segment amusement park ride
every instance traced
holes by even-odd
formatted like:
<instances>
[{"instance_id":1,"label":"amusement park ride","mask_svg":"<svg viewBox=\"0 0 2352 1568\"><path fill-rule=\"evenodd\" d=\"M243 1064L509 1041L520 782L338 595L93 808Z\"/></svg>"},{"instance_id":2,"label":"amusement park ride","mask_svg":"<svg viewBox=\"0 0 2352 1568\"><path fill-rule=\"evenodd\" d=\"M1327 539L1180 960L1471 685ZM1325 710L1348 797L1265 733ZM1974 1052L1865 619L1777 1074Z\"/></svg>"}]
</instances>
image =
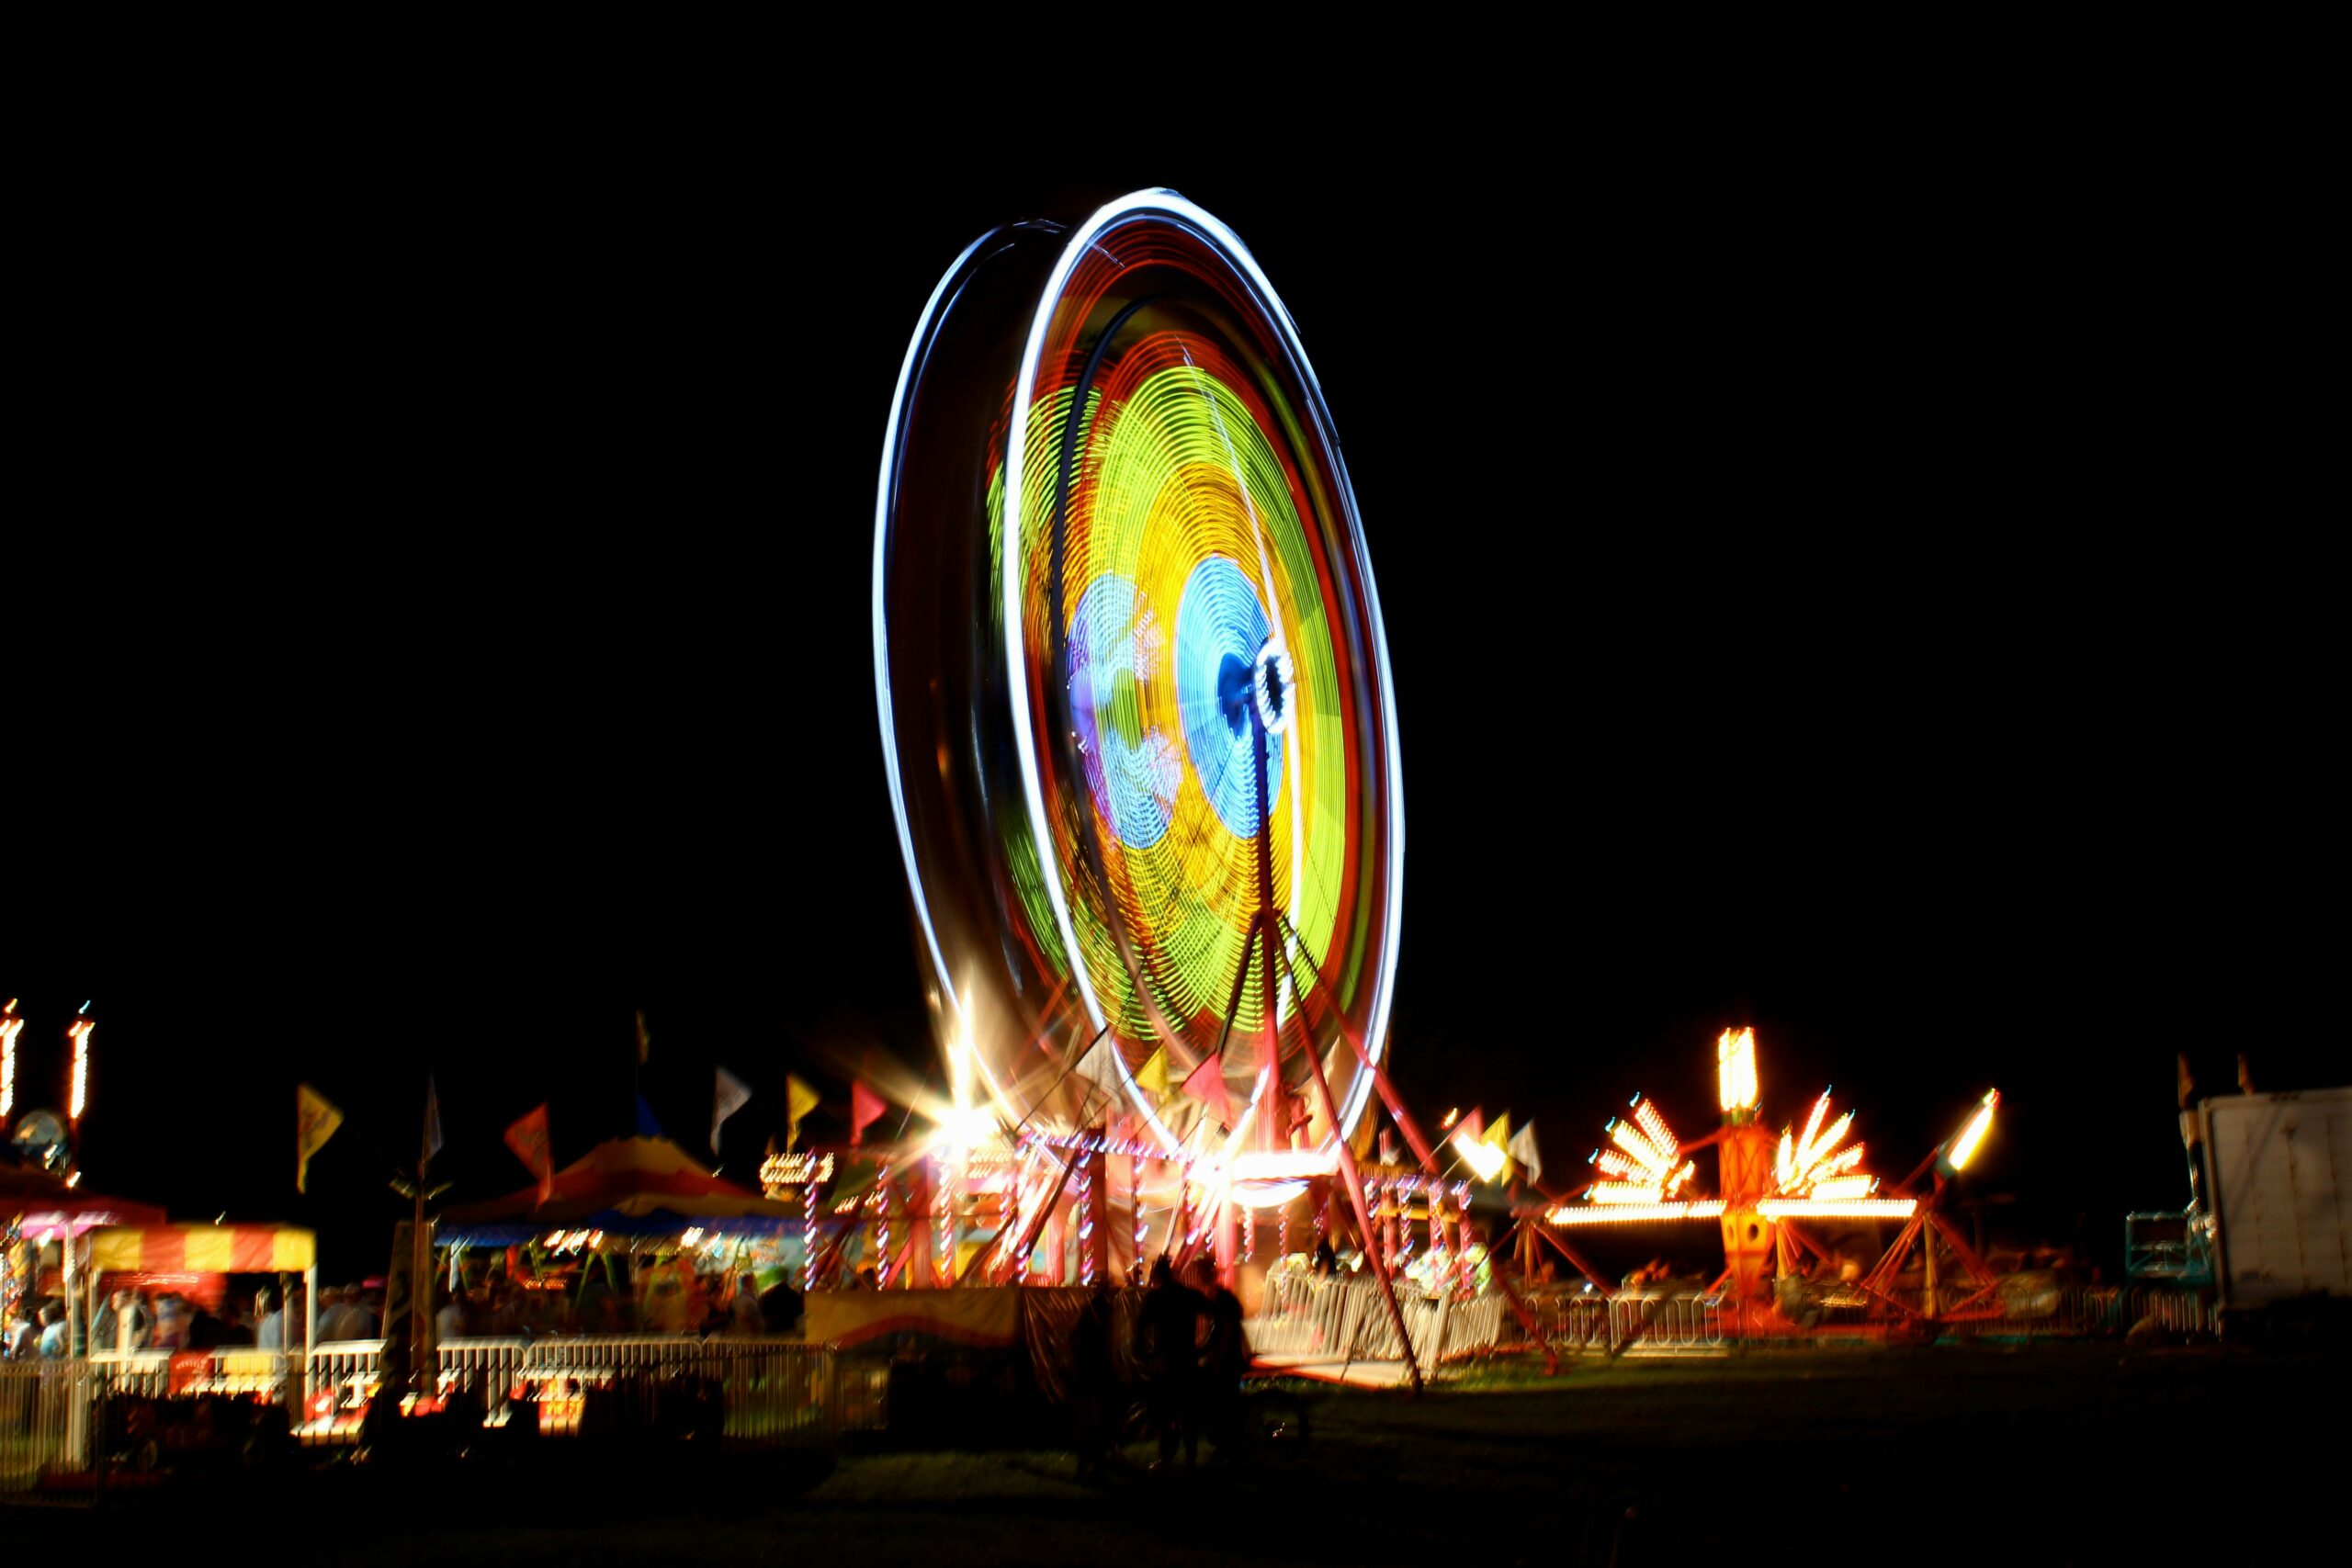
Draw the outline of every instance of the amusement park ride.
<instances>
[{"instance_id":1,"label":"amusement park ride","mask_svg":"<svg viewBox=\"0 0 2352 1568\"><path fill-rule=\"evenodd\" d=\"M1725 1300L1744 1333L1789 1333L1795 1327L1778 1308L1775 1282L1838 1264L1813 1227L1830 1223L1904 1221L1902 1230L1873 1268L1849 1281L1887 1319L1916 1325L1996 1315L1995 1274L1940 1210L1947 1179L1969 1165L1990 1128L1999 1093L1988 1090L1956 1135L1937 1146L1904 1181L1882 1197L1879 1179L1863 1169L1864 1145L1847 1141L1854 1112L1836 1115L1827 1090L1814 1102L1801 1130L1786 1126L1776 1136L1758 1118L1758 1085L1753 1029L1724 1032L1716 1043L1720 1128L1693 1143L1682 1144L1653 1100L1635 1095L1629 1117L1611 1121L1604 1132L1610 1143L1589 1158L1598 1173L1576 1199L1521 1212L1527 1246L1542 1235L1604 1292L1611 1289L1555 1232L1590 1226L1713 1221L1719 1228L1725 1266L1704 1294ZM1717 1196L1702 1197L1692 1190L1698 1162L1686 1156L1712 1145L1717 1152ZM1915 1190L1930 1174L1933 1184L1923 1196ZM1945 1282L1955 1269L1965 1285ZM1906 1284L1917 1268L1917 1292Z\"/></svg>"},{"instance_id":2,"label":"amusement park ride","mask_svg":"<svg viewBox=\"0 0 2352 1568\"><path fill-rule=\"evenodd\" d=\"M1295 1224L1329 1227L1340 1190L1362 1235L1376 1226L1356 1149L1376 1091L1426 1167L1416 1189L1459 1236L1468 1184L1448 1184L1387 1080L1383 1062L1398 945L1403 829L1395 697L1369 558L1329 414L1286 310L1244 244L1218 220L1171 191L1122 197L1074 224L1020 223L985 234L956 259L923 310L895 395L877 490L873 592L876 693L894 812L951 1091L921 1179L944 1275L976 1185L992 1199L993 1239L952 1277L1032 1278L1057 1230L1076 1277L1207 1250L1230 1280ZM1396 1316L1384 1260L1371 1261Z\"/></svg>"},{"instance_id":3,"label":"amusement park ride","mask_svg":"<svg viewBox=\"0 0 2352 1568\"><path fill-rule=\"evenodd\" d=\"M1258 1270L1351 1227L1395 1329L1406 1334L1390 1269L1399 1218L1417 1210L1446 1267L1467 1278L1470 1181L1441 1163L1392 1086L1385 1064L1402 908L1403 810L1395 694L1370 559L1329 413L1286 309L1237 235L1175 192L1143 190L1071 223L1020 222L985 233L953 262L923 309L897 381L877 483L872 583L875 686L894 817L949 1094L917 1107L933 1131L920 1141L772 1157L763 1184L805 1204L808 1283L840 1269L854 1236L879 1285L1087 1281L1206 1252L1248 1298ZM1753 1037L1726 1054L1721 1199L1687 1197L1692 1165L1648 1101L1616 1133L1607 1184L1537 1216L1547 1235L1591 1220L1712 1217L1722 1224L1729 1286L1747 1300L1816 1215L1903 1215L1927 1251L1960 1245L1928 1197L1875 1198L1824 1097L1801 1136L1774 1141L1754 1122ZM1376 1094L1411 1148L1414 1166L1366 1170ZM826 1198L831 1161L846 1154L862 1170Z\"/></svg>"}]
</instances>

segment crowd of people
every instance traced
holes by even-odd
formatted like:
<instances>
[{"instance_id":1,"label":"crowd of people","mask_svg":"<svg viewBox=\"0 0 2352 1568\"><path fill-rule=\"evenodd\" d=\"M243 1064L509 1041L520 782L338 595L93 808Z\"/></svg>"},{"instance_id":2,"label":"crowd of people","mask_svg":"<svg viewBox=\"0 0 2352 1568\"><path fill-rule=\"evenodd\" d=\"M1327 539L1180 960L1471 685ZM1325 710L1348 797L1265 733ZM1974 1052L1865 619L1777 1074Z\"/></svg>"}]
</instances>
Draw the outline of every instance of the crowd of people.
<instances>
[{"instance_id":1,"label":"crowd of people","mask_svg":"<svg viewBox=\"0 0 2352 1568\"><path fill-rule=\"evenodd\" d=\"M743 1337L789 1336L799 1327L804 1302L785 1270L771 1269L765 1284L751 1269L703 1274L682 1259L662 1259L629 1268L588 1267L561 1278L517 1279L499 1270L436 1288L435 1326L438 1339L643 1333ZM118 1284L91 1313L82 1348L97 1354L242 1348L282 1350L303 1344L304 1309L299 1284L285 1301L272 1286L227 1290L215 1306L179 1292ZM0 1328L0 1359L64 1358L74 1353L62 1296L28 1290ZM324 1285L318 1292L315 1339L321 1344L378 1340L385 1332L381 1285Z\"/></svg>"},{"instance_id":2,"label":"crowd of people","mask_svg":"<svg viewBox=\"0 0 2352 1568\"><path fill-rule=\"evenodd\" d=\"M246 1347L285 1348L285 1314L266 1286L245 1297L223 1296L217 1313L208 1302L173 1291L150 1292L120 1284L112 1290L90 1317L85 1348L100 1354L156 1350L174 1351ZM0 1354L10 1359L64 1357L72 1353L64 1301L54 1293L36 1295L28 1292L12 1313L0 1343Z\"/></svg>"}]
</instances>

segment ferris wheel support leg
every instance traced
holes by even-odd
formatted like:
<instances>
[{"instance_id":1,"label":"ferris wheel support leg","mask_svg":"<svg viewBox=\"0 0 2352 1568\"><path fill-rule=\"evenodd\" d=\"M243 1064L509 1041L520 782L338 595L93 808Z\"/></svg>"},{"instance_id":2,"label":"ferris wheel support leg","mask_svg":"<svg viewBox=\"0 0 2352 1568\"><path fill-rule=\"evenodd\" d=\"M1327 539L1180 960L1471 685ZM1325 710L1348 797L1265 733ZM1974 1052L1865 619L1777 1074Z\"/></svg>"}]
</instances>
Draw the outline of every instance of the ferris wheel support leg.
<instances>
[{"instance_id":1,"label":"ferris wheel support leg","mask_svg":"<svg viewBox=\"0 0 2352 1568\"><path fill-rule=\"evenodd\" d=\"M1367 1248L1366 1256L1374 1270L1393 1327L1396 1332L1415 1393L1425 1392L1425 1384L1410 1335L1396 1299L1393 1280L1385 1262L1376 1248ZM1367 1238L1374 1234L1372 1220L1353 1152L1343 1138L1338 1141L1340 1168L1360 1225ZM1336 1130L1338 1125L1336 1107L1320 1060L1313 1051L1302 1053L1308 1064L1313 1082L1326 1122Z\"/></svg>"},{"instance_id":2,"label":"ferris wheel support leg","mask_svg":"<svg viewBox=\"0 0 2352 1568\"><path fill-rule=\"evenodd\" d=\"M1440 1171L1433 1148L1424 1137L1384 1069L1369 1054L1361 1039L1335 1011L1335 1026L1355 1054L1361 1066L1370 1074L1377 1091L1426 1174L1435 1179ZM1290 939L1288 946L1295 946L1317 983L1313 995L1325 996L1320 969L1287 919L1276 914ZM1303 998L1309 993L1306 987L1298 986L1295 970L1292 975L1294 989Z\"/></svg>"}]
</instances>

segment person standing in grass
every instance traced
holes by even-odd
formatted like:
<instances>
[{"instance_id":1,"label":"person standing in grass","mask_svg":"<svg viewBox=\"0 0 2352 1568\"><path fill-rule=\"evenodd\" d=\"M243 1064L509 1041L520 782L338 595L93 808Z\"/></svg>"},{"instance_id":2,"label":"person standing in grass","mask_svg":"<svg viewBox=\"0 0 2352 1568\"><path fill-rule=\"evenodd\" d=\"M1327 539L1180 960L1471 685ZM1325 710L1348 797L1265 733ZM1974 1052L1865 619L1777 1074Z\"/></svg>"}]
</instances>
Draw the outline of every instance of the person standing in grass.
<instances>
[{"instance_id":1,"label":"person standing in grass","mask_svg":"<svg viewBox=\"0 0 2352 1568\"><path fill-rule=\"evenodd\" d=\"M1180 1439L1182 1444L1187 1470L1195 1464L1199 1432L1194 1405L1201 1300L1177 1278L1171 1260L1165 1254L1155 1262L1139 1322L1150 1407L1159 1432L1159 1460L1157 1468L1165 1471L1171 1463Z\"/></svg>"}]
</instances>

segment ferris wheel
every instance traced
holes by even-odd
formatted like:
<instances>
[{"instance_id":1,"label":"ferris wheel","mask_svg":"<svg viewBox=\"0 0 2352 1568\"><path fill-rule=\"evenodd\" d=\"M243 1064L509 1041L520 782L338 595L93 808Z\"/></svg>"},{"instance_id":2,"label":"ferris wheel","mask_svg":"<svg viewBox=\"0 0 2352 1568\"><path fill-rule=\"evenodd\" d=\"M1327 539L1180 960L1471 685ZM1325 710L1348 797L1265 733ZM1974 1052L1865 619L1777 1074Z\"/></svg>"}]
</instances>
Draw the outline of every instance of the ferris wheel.
<instances>
[{"instance_id":1,"label":"ferris wheel","mask_svg":"<svg viewBox=\"0 0 2352 1568\"><path fill-rule=\"evenodd\" d=\"M878 480L872 589L875 675L887 771L922 961L951 1073L1007 1123L1079 1125L1114 1108L1146 1144L1170 1154L1222 1140L1238 1190L1277 1190L1332 1167L1365 1113L1385 1043L1400 934L1403 818L1393 685L1369 558L1331 419L1288 312L1244 243L1220 220L1173 191L1123 196L1073 223L1025 222L989 231L956 259L925 304L898 380Z\"/></svg>"}]
</instances>

